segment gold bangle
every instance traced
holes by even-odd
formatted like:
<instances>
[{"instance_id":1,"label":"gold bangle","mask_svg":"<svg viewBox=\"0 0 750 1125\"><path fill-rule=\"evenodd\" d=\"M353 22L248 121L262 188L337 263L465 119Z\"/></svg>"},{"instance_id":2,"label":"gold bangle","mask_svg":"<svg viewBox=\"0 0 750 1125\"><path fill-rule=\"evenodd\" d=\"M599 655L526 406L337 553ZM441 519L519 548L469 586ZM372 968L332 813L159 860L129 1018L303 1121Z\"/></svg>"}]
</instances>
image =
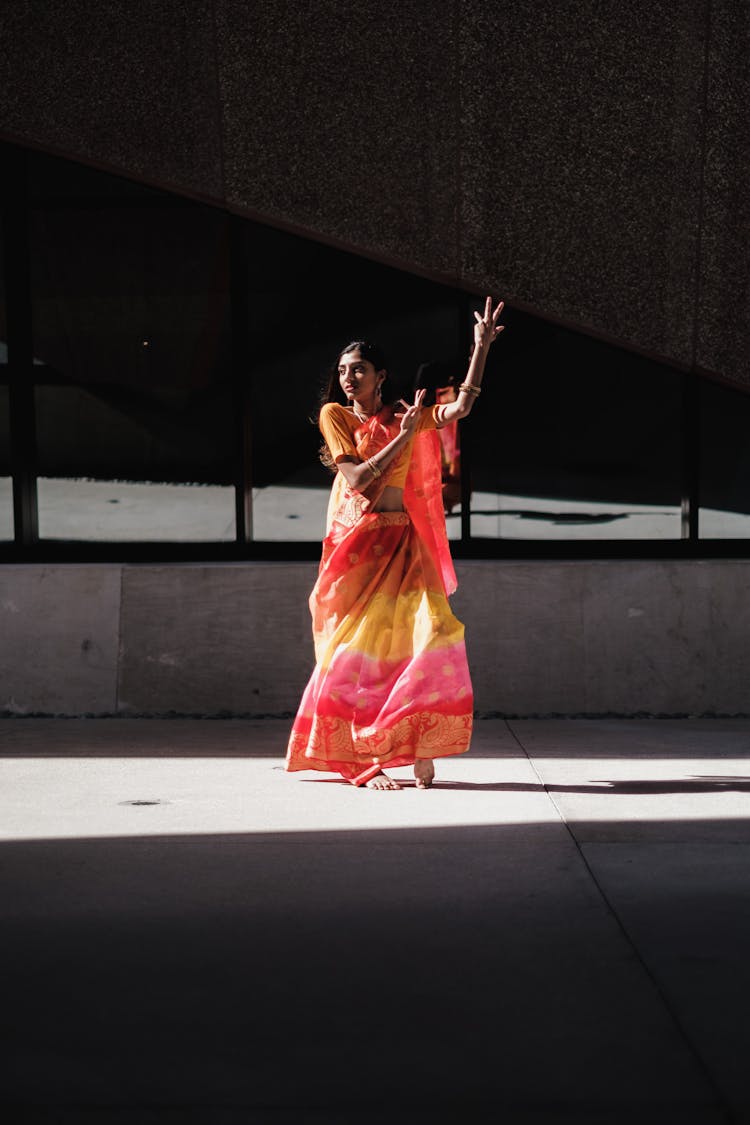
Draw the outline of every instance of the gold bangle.
<instances>
[{"instance_id":1,"label":"gold bangle","mask_svg":"<svg viewBox=\"0 0 750 1125\"><path fill-rule=\"evenodd\" d=\"M372 473L374 478L379 478L382 474L382 470L375 464L373 460L368 458L366 462Z\"/></svg>"},{"instance_id":2,"label":"gold bangle","mask_svg":"<svg viewBox=\"0 0 750 1125\"><path fill-rule=\"evenodd\" d=\"M481 388L467 383L461 383L458 388L459 393L463 392L477 397L481 394Z\"/></svg>"}]
</instances>

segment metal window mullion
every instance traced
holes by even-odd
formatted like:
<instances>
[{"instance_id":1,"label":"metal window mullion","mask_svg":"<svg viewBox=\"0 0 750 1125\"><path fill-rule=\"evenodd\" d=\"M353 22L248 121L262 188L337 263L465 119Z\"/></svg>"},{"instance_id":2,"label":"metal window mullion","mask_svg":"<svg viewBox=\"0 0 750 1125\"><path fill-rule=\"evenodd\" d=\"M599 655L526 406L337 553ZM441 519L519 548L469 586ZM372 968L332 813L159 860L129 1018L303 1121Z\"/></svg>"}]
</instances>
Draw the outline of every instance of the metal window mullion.
<instances>
[{"instance_id":1,"label":"metal window mullion","mask_svg":"<svg viewBox=\"0 0 750 1125\"><path fill-rule=\"evenodd\" d=\"M699 539L700 475L700 387L697 374L688 371L683 377L682 414L682 467L681 512L681 537L692 545L697 544Z\"/></svg>"},{"instance_id":2,"label":"metal window mullion","mask_svg":"<svg viewBox=\"0 0 750 1125\"><path fill-rule=\"evenodd\" d=\"M4 152L2 183L2 212L7 329L11 469L13 486L14 534L16 545L27 547L36 543L39 537L36 468L36 430L34 382L32 311L29 239L28 168L26 151L7 145Z\"/></svg>"},{"instance_id":3,"label":"metal window mullion","mask_svg":"<svg viewBox=\"0 0 750 1125\"><path fill-rule=\"evenodd\" d=\"M251 389L251 369L247 319L249 294L247 261L241 221L237 216L229 216L231 341L236 428L235 487L236 541L242 547L253 540L253 499Z\"/></svg>"}]
</instances>

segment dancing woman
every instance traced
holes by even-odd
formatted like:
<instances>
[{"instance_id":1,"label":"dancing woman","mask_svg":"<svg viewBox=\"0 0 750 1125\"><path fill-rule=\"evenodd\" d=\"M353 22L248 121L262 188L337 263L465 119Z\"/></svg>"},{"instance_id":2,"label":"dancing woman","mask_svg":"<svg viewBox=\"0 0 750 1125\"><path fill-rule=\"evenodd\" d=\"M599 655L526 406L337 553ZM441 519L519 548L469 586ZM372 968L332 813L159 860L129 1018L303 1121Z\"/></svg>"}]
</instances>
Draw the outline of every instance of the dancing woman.
<instances>
[{"instance_id":1,"label":"dancing woman","mask_svg":"<svg viewBox=\"0 0 750 1125\"><path fill-rule=\"evenodd\" d=\"M413 764L417 788L429 788L434 778L433 758L466 752L471 738L473 698L465 651L463 626L452 613L446 598L457 588L444 521L438 428L469 413L478 398L488 350L501 331L502 302L494 309L488 296L483 315L475 311L474 346L467 373L454 402L423 409L424 390L417 392L413 405L389 403L385 363L377 347L359 340L343 348L318 422L325 441L324 459L338 470L333 484L318 579L310 597L316 664L292 727L286 769L336 772L354 784L385 791L402 788L383 768ZM337 383L349 405L333 400Z\"/></svg>"}]
</instances>

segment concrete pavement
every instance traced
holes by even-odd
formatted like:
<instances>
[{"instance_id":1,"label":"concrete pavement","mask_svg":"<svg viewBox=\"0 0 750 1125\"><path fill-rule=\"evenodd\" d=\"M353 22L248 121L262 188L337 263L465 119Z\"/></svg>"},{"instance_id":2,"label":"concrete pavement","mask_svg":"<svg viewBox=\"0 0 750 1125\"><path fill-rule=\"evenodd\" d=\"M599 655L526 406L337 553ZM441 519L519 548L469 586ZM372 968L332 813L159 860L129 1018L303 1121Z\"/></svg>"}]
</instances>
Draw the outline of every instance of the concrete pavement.
<instances>
[{"instance_id":1,"label":"concrete pavement","mask_svg":"<svg viewBox=\"0 0 750 1125\"><path fill-rule=\"evenodd\" d=\"M440 763L434 790L385 793L358 790L321 774L286 775L280 765L289 723L269 720L18 719L0 721L0 903L4 976L0 1094L5 1120L37 1123L335 1123L402 1122L702 1123L750 1121L746 1007L750 988L750 720L621 721L479 721L470 755Z\"/></svg>"}]
</instances>

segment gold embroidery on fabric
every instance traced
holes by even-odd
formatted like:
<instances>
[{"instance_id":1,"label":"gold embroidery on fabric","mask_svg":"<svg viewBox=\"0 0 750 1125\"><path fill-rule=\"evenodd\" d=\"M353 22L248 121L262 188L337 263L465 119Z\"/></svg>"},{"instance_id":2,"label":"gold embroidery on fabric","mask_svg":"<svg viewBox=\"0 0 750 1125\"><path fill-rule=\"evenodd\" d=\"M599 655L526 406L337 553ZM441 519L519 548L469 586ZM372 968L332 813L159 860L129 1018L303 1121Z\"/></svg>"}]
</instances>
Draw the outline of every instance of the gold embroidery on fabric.
<instances>
[{"instance_id":1,"label":"gold embroidery on fabric","mask_svg":"<svg viewBox=\"0 0 750 1125\"><path fill-rule=\"evenodd\" d=\"M351 490L347 489L344 494L343 500L335 514L335 520L345 526L351 527L359 522L366 509L367 504L365 499L362 495Z\"/></svg>"},{"instance_id":2,"label":"gold embroidery on fabric","mask_svg":"<svg viewBox=\"0 0 750 1125\"><path fill-rule=\"evenodd\" d=\"M353 737L352 724L338 718L316 716L308 738L301 732L293 731L289 745L289 759L298 761L306 759L317 763L334 761L359 763L378 757L383 763L405 754L434 757L440 757L463 752L468 749L472 727L472 714L453 716L431 712L423 712L406 717L387 729L363 727Z\"/></svg>"}]
</instances>

